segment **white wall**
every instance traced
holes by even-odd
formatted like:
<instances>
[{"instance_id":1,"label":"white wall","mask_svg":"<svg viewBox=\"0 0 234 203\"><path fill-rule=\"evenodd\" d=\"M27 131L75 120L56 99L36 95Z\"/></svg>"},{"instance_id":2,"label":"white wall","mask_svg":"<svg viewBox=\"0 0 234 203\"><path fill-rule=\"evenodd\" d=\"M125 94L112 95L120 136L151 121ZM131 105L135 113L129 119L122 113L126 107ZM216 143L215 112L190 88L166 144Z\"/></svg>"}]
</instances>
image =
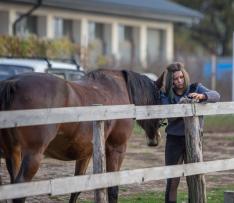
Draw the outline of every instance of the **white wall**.
<instances>
[{"instance_id":1,"label":"white wall","mask_svg":"<svg viewBox=\"0 0 234 203\"><path fill-rule=\"evenodd\" d=\"M39 31L39 36L45 36L48 38L54 38L53 25L53 20L54 16L58 16L67 19L73 20L73 37L75 42L79 42L81 45L81 47L88 47L88 22L90 21L99 22L105 24L105 29L104 34L107 45L107 49L110 54L114 54L115 58L118 60L120 55L119 48L119 44L118 27L120 24L129 26L134 27L134 35L135 49L139 49L139 51L136 50L135 54L139 59L144 67L146 66L147 32L147 28L160 29L165 32L165 56L166 60L171 61L173 58L173 36L173 24L169 22L162 22L153 20L129 19L131 18L122 17L108 16L83 13L80 13L76 11L70 11L58 9L48 8L42 8L42 7L34 12L34 15L40 16L38 25ZM22 13L28 11L32 6L26 6L9 4L5 3L0 3L0 33L8 34L12 34L12 24L15 19L15 15L16 11Z\"/></svg>"}]
</instances>

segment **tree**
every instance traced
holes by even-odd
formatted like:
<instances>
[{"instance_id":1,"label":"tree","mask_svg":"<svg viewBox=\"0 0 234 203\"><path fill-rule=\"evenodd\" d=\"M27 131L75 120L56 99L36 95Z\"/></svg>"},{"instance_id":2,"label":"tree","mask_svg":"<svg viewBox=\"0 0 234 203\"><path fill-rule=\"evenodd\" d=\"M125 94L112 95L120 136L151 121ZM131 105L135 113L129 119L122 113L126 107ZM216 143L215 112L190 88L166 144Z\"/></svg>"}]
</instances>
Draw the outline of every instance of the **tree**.
<instances>
[{"instance_id":1,"label":"tree","mask_svg":"<svg viewBox=\"0 0 234 203\"><path fill-rule=\"evenodd\" d=\"M234 31L234 25L233 21L234 17L234 0L198 0L194 1L186 0L173 0L182 5L192 8L201 12L204 16L198 24L194 24L190 29L190 35L191 39L196 41L200 43L205 49L211 53L218 55L223 56L231 55L232 51L232 35Z\"/></svg>"}]
</instances>

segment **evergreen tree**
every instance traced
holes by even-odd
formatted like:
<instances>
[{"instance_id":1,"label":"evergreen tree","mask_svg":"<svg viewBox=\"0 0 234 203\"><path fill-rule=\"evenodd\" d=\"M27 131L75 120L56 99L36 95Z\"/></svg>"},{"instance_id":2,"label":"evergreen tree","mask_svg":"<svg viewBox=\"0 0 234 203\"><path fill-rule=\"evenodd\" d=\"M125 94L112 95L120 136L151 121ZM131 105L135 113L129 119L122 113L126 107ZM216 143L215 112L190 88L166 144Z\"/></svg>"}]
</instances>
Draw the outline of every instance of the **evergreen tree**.
<instances>
[{"instance_id":1,"label":"evergreen tree","mask_svg":"<svg viewBox=\"0 0 234 203\"><path fill-rule=\"evenodd\" d=\"M198 42L208 51L217 55L223 56L227 56L232 54L232 37L234 30L234 0L198 0L194 1L186 0L173 0L176 2L187 7L192 8L201 12L204 16L198 24L194 24L190 29L190 34L191 40L194 40Z\"/></svg>"}]
</instances>

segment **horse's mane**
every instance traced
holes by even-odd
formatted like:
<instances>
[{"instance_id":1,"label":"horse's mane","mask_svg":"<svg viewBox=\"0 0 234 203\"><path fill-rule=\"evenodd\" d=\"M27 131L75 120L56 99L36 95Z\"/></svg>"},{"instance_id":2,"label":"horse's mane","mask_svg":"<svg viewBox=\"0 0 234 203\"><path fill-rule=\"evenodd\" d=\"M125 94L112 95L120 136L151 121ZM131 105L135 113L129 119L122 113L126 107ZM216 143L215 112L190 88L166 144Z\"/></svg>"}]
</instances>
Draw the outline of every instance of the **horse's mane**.
<instances>
[{"instance_id":1,"label":"horse's mane","mask_svg":"<svg viewBox=\"0 0 234 203\"><path fill-rule=\"evenodd\" d=\"M136 105L153 105L160 104L160 98L159 91L157 88L157 87L154 82L146 76L132 71L123 70L122 72L124 76L127 86L131 102L132 103Z\"/></svg>"},{"instance_id":2,"label":"horse's mane","mask_svg":"<svg viewBox=\"0 0 234 203\"><path fill-rule=\"evenodd\" d=\"M115 78L114 77L119 71L107 69L99 69L88 72L84 77L83 75L82 79L86 81L91 81L99 84L103 86L104 87L108 87L106 88L112 87L113 91L117 91L116 92L120 91L120 87Z\"/></svg>"},{"instance_id":3,"label":"horse's mane","mask_svg":"<svg viewBox=\"0 0 234 203\"><path fill-rule=\"evenodd\" d=\"M125 78L128 91L131 102L132 103L136 105L153 105L160 104L160 92L159 90L153 81L146 76L140 74L132 71L122 70L123 74ZM160 124L159 119L152 119L148 120L137 120L137 122L147 133L149 135L153 136L155 132L160 126Z\"/></svg>"},{"instance_id":4,"label":"horse's mane","mask_svg":"<svg viewBox=\"0 0 234 203\"><path fill-rule=\"evenodd\" d=\"M148 77L135 72L126 70L122 70L121 72L126 83L126 85L131 103L137 105L153 105L160 104L160 93L159 89L152 80L148 78ZM84 80L88 80L95 81L104 85L116 85L118 88L118 84L113 79L113 75L120 71L117 71L101 69L100 69L98 70L92 71L87 74L83 77ZM137 122L146 132L147 130L147 134L153 136L156 130L158 129L160 124L159 119L152 119L150 120L138 120ZM118 91L118 89L115 90Z\"/></svg>"},{"instance_id":5,"label":"horse's mane","mask_svg":"<svg viewBox=\"0 0 234 203\"><path fill-rule=\"evenodd\" d=\"M101 82L105 81L109 81L107 82L114 80L107 74L105 73L108 71L110 72L111 70L102 69L99 69L91 71L84 75L82 79L87 80L92 80Z\"/></svg>"},{"instance_id":6,"label":"horse's mane","mask_svg":"<svg viewBox=\"0 0 234 203\"><path fill-rule=\"evenodd\" d=\"M10 106L14 96L14 94L16 90L17 84L17 80L15 79L11 79L13 80L9 80L1 81L0 84L0 106L1 110L7 110Z\"/></svg>"},{"instance_id":7,"label":"horse's mane","mask_svg":"<svg viewBox=\"0 0 234 203\"><path fill-rule=\"evenodd\" d=\"M159 104L160 102L160 97L158 89L154 82L146 76L140 74L135 72L126 70L122 70L121 72L122 72L126 84L130 99L131 103L137 105L152 105ZM82 79L85 80L90 80L105 84L118 84L113 79L113 75L117 74L114 72L118 72L120 71L116 71L104 69L99 69L97 70L91 71L85 75Z\"/></svg>"}]
</instances>

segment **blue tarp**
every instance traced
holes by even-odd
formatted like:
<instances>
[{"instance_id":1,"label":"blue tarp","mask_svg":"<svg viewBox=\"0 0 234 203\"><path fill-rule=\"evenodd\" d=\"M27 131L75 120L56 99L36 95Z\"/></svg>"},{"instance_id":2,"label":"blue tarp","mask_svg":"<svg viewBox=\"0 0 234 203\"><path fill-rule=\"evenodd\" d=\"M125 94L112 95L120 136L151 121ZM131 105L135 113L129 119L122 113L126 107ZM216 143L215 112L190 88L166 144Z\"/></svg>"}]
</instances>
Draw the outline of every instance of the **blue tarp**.
<instances>
[{"instance_id":1,"label":"blue tarp","mask_svg":"<svg viewBox=\"0 0 234 203\"><path fill-rule=\"evenodd\" d=\"M225 60L220 59L222 60L217 60L216 69L216 77L217 79L221 79L225 74L230 73L231 75L232 69L232 60L230 59L223 59ZM211 62L209 61L204 64L203 72L205 77L207 78L211 77L212 70L211 67Z\"/></svg>"}]
</instances>

